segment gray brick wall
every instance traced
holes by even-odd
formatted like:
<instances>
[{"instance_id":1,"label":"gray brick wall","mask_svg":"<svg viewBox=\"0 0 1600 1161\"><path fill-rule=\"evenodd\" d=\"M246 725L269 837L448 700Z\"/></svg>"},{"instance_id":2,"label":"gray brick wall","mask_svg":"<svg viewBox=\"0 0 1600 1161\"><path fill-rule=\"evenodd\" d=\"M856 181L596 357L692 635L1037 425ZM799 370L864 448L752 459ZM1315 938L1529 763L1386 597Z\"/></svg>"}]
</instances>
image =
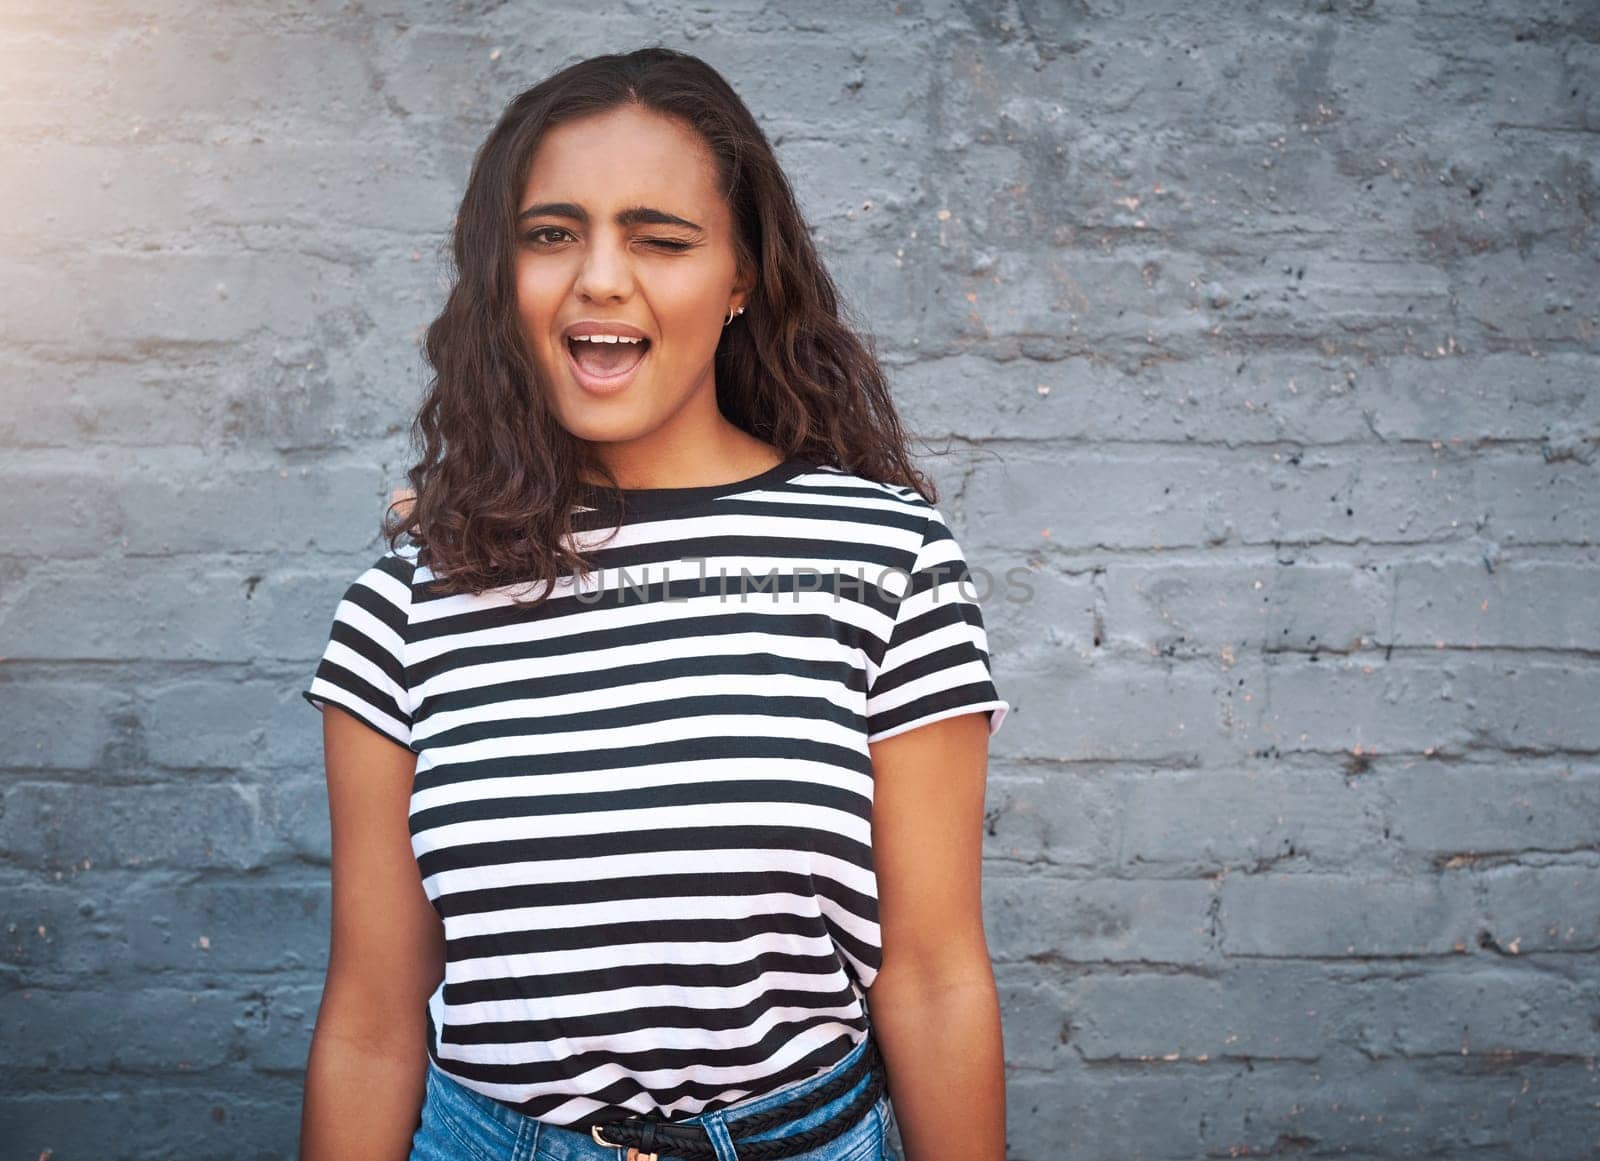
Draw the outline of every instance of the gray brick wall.
<instances>
[{"instance_id":1,"label":"gray brick wall","mask_svg":"<svg viewBox=\"0 0 1600 1161\"><path fill-rule=\"evenodd\" d=\"M0 272L7 288L0 324L0 731L0 1136L7 1158L283 1158L295 1155L303 1068L328 946L328 834L317 716L299 698L343 585L374 556L378 515L405 468L404 427L426 379L416 342L441 297L438 255L474 148L509 96L573 58L662 40L724 69L773 137L858 320L875 333L910 427L950 455L925 457L973 564L996 578L986 602L998 679L1016 708L992 750L985 900L1005 1017L1012 1158L1600 1157L1600 391L1600 150L1600 9L1584 2L1054 3L377 5L13 0L0 18Z\"/></svg>"}]
</instances>

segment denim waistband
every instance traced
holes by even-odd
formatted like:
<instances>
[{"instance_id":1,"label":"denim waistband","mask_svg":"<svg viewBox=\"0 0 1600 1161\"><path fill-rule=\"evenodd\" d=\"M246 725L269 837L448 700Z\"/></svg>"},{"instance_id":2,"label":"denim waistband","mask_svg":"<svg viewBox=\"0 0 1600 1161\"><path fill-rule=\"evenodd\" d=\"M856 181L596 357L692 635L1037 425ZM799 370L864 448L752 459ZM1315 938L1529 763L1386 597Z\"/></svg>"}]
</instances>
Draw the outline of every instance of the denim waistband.
<instances>
[{"instance_id":1,"label":"denim waistband","mask_svg":"<svg viewBox=\"0 0 1600 1161\"><path fill-rule=\"evenodd\" d=\"M458 1082L430 1059L426 1098L437 1114L494 1155L517 1161L616 1161L627 1154L627 1149L599 1143L587 1132L542 1122ZM731 1137L742 1120L799 1100L849 1070L868 1051L870 1028L844 1056L822 1073L790 1083L777 1089L685 1118L672 1120L673 1125L703 1125L721 1161L730 1161L735 1156ZM864 1074L850 1090L791 1120L749 1135L748 1141L780 1138L830 1121L836 1114L850 1106L862 1089L871 1083L871 1075Z\"/></svg>"}]
</instances>

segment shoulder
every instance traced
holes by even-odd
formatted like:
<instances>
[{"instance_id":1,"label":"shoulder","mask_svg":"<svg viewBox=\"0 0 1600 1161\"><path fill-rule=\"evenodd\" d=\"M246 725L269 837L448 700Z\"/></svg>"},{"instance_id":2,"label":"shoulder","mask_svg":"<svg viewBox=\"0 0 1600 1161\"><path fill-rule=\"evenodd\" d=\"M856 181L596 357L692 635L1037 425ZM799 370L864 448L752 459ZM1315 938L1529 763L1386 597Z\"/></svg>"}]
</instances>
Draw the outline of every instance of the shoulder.
<instances>
[{"instance_id":1,"label":"shoulder","mask_svg":"<svg viewBox=\"0 0 1600 1161\"><path fill-rule=\"evenodd\" d=\"M798 486L826 490L830 489L905 503L926 505L926 501L910 486L876 480L858 473L830 465L814 464L790 481Z\"/></svg>"},{"instance_id":2,"label":"shoulder","mask_svg":"<svg viewBox=\"0 0 1600 1161\"><path fill-rule=\"evenodd\" d=\"M816 466L789 482L802 497L811 494L819 502L839 510L840 515L855 518L906 534L913 534L919 544L931 525L942 521L937 509L910 486L875 480L857 473L830 466Z\"/></svg>"},{"instance_id":3,"label":"shoulder","mask_svg":"<svg viewBox=\"0 0 1600 1161\"><path fill-rule=\"evenodd\" d=\"M346 593L346 599L362 605L375 613L382 612L385 620L392 621L395 615L408 618L413 599L413 586L418 566L416 547L403 545L386 551L362 571L350 584Z\"/></svg>"},{"instance_id":4,"label":"shoulder","mask_svg":"<svg viewBox=\"0 0 1600 1161\"><path fill-rule=\"evenodd\" d=\"M391 586L398 585L409 589L414 579L418 566L417 560L418 548L413 545L403 545L384 551L362 574L362 578L378 583L390 582Z\"/></svg>"}]
</instances>

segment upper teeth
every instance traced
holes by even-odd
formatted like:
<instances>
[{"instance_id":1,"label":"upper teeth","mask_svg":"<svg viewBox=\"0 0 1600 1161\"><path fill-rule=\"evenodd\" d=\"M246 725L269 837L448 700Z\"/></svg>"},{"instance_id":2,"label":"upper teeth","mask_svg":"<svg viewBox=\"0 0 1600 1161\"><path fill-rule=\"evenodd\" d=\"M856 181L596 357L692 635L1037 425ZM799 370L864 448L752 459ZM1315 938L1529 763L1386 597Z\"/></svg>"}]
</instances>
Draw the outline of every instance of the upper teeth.
<instances>
[{"instance_id":1,"label":"upper teeth","mask_svg":"<svg viewBox=\"0 0 1600 1161\"><path fill-rule=\"evenodd\" d=\"M642 339L635 337L596 334L592 335L572 334L570 338L577 341L584 341L614 343L618 342L631 343L641 343Z\"/></svg>"}]
</instances>

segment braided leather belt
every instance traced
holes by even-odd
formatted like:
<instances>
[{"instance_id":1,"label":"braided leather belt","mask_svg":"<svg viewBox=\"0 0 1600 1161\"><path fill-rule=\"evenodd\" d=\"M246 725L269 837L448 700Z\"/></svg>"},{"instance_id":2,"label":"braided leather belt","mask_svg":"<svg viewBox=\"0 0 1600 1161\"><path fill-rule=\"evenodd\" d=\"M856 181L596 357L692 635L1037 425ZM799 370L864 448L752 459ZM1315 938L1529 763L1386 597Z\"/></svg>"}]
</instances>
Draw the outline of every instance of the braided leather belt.
<instances>
[{"instance_id":1,"label":"braided leather belt","mask_svg":"<svg viewBox=\"0 0 1600 1161\"><path fill-rule=\"evenodd\" d=\"M880 1099L886 1082L874 1036L851 1069L792 1102L737 1120L736 1126L746 1136L795 1120L849 1091L867 1073L870 1083L845 1107L824 1123L785 1137L751 1142L739 1135L732 1138L742 1161L773 1161L807 1152L837 1137L857 1123ZM702 1124L676 1124L646 1113L622 1120L590 1124L591 1137L602 1146L627 1149L627 1161L657 1161L661 1152L693 1161L710 1161L717 1153ZM727 1125L731 1134L736 1123Z\"/></svg>"}]
</instances>

